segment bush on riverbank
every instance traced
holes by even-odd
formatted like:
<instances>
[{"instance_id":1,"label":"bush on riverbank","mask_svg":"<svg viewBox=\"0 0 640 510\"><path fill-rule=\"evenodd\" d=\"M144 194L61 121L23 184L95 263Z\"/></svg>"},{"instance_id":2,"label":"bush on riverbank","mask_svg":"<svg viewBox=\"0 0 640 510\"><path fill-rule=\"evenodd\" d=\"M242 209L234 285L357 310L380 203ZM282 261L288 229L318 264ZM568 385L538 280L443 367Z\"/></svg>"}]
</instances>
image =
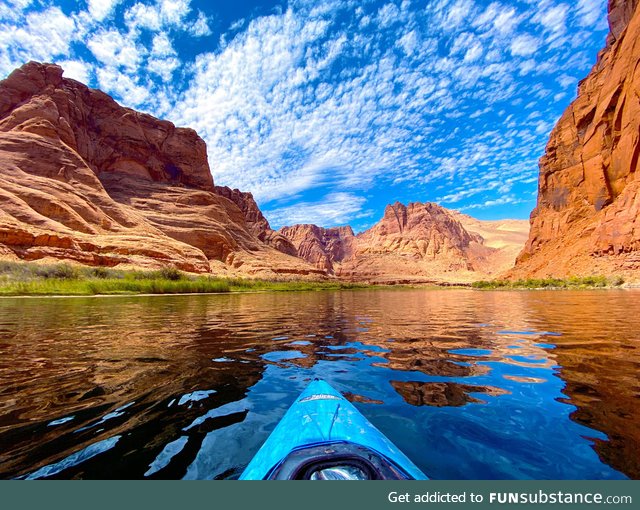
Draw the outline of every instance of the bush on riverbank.
<instances>
[{"instance_id":1,"label":"bush on riverbank","mask_svg":"<svg viewBox=\"0 0 640 510\"><path fill-rule=\"evenodd\" d=\"M623 278L619 277L608 278L603 276L590 276L588 277L571 277L567 279L550 278L544 279L523 279L511 281L507 280L479 281L472 284L472 287L476 289L573 289L596 288L604 288L619 287L625 283Z\"/></svg>"}]
</instances>

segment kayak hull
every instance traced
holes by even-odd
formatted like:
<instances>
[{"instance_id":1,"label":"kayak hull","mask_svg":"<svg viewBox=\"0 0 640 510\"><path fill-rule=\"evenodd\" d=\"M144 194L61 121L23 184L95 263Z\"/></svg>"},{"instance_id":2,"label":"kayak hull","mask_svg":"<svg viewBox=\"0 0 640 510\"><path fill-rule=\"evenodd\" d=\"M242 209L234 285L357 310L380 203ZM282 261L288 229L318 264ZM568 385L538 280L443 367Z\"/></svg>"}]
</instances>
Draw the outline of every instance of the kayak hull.
<instances>
[{"instance_id":1,"label":"kayak hull","mask_svg":"<svg viewBox=\"0 0 640 510\"><path fill-rule=\"evenodd\" d=\"M290 479L295 478L294 473L300 474L300 469L291 465L303 466L305 458L319 457L329 466L332 455L365 459L365 463L387 475L377 479L428 479L420 469L359 412L356 408L326 382L315 380L305 389L288 411L241 475L240 480Z\"/></svg>"}]
</instances>

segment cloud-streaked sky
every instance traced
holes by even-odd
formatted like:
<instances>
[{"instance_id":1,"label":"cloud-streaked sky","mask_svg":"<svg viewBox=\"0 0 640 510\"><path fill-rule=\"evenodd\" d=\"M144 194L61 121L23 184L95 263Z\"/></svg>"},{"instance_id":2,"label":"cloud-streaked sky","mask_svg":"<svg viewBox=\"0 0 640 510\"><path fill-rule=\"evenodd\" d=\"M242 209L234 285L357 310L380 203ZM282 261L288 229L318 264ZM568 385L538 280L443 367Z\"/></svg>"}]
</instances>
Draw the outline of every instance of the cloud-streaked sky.
<instances>
[{"instance_id":1,"label":"cloud-streaked sky","mask_svg":"<svg viewBox=\"0 0 640 510\"><path fill-rule=\"evenodd\" d=\"M0 75L5 76L28 60L55 62L65 67L65 75L106 91L123 104L195 129L206 140L215 183L252 192L274 227L307 221L326 226L351 223L357 231L377 222L388 202L434 201L484 219L528 217L536 201L538 164L554 123L575 96L578 82L588 73L604 43L607 30L606 0L282 0L278 1L238 0L90 0L84 1L0 0Z\"/></svg>"}]
</instances>

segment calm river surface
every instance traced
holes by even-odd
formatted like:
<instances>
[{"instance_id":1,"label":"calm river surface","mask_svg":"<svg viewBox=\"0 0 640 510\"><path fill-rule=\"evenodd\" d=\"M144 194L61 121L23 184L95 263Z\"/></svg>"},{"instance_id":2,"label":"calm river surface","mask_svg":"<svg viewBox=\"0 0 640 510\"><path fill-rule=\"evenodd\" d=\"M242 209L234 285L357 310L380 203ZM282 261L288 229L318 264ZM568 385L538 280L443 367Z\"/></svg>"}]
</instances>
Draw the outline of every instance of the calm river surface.
<instances>
[{"instance_id":1,"label":"calm river surface","mask_svg":"<svg viewBox=\"0 0 640 510\"><path fill-rule=\"evenodd\" d=\"M245 295L0 300L0 478L159 478L214 479L237 478L295 398L314 377L325 378L409 456L429 476L436 479L595 479L640 478L640 291L488 292L457 290L382 290L362 291L251 294Z\"/></svg>"}]
</instances>

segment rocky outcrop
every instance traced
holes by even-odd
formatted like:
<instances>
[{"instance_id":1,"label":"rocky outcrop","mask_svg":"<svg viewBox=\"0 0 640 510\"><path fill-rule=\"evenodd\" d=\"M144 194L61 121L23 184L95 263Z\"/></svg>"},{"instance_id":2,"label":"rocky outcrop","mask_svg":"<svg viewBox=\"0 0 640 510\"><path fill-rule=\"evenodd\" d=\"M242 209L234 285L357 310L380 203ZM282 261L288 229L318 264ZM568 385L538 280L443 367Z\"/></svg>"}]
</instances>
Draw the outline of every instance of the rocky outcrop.
<instances>
[{"instance_id":1,"label":"rocky outcrop","mask_svg":"<svg viewBox=\"0 0 640 510\"><path fill-rule=\"evenodd\" d=\"M291 256L297 256L296 249L288 238L271 229L269 222L263 215L251 193L245 192L227 187L216 186L215 191L218 195L222 196L232 201L242 211L245 221L250 232L261 241L281 252Z\"/></svg>"},{"instance_id":2,"label":"rocky outcrop","mask_svg":"<svg viewBox=\"0 0 640 510\"><path fill-rule=\"evenodd\" d=\"M450 211L432 203L412 203L406 206L399 203L387 206L382 220L370 229L358 235L357 244L350 258L344 261L337 274L345 278L357 280L361 279L384 283L419 283L442 282L457 283L473 281L479 279L477 262L484 256L488 256L492 250L482 245L482 239L469 233L453 216Z\"/></svg>"},{"instance_id":3,"label":"rocky outcrop","mask_svg":"<svg viewBox=\"0 0 640 510\"><path fill-rule=\"evenodd\" d=\"M288 256L262 242L260 232L268 233L268 224L249 195L215 188L208 163L205 143L193 130L177 128L172 124L122 107L105 94L63 77L63 71L59 66L28 63L0 83L0 256L31 260L65 259L91 265L150 267L172 266L191 272L270 277L288 275L317 277L324 274L301 260Z\"/></svg>"},{"instance_id":4,"label":"rocky outcrop","mask_svg":"<svg viewBox=\"0 0 640 510\"><path fill-rule=\"evenodd\" d=\"M640 13L637 0L609 0L610 34L595 66L587 78L580 83L577 98L564 114L553 131L545 153L540 163L539 197L537 206L532 214L530 236L511 276L558 276L600 274L617 274L633 280L638 278L640 266L640 174L638 170L640 151Z\"/></svg>"},{"instance_id":5,"label":"rocky outcrop","mask_svg":"<svg viewBox=\"0 0 640 510\"><path fill-rule=\"evenodd\" d=\"M342 261L351 254L351 247L355 239L352 228L348 226L327 229L312 225L305 224L282 228L279 233L290 241L294 247L296 255L312 264L316 267L334 275L334 263Z\"/></svg>"},{"instance_id":6,"label":"rocky outcrop","mask_svg":"<svg viewBox=\"0 0 640 510\"><path fill-rule=\"evenodd\" d=\"M383 219L370 229L355 236L350 227L325 229L312 225L299 225L283 228L279 232L291 240L299 256L317 267L346 280L380 283L461 283L473 281L504 271L512 266L517 252L522 248L528 229L528 222L481 222L430 203L412 203L407 206L397 203L387 207ZM469 223L469 229L464 226L461 219ZM488 243L482 235L489 237Z\"/></svg>"},{"instance_id":7,"label":"rocky outcrop","mask_svg":"<svg viewBox=\"0 0 640 510\"><path fill-rule=\"evenodd\" d=\"M367 254L388 253L408 255L417 259L450 261L451 269L470 269L469 263L465 261L464 253L471 244L481 242L480 237L471 235L453 216L451 212L440 206L430 203L412 203L407 206L399 202L386 207L384 216L380 222L360 236L361 246L358 252Z\"/></svg>"}]
</instances>

